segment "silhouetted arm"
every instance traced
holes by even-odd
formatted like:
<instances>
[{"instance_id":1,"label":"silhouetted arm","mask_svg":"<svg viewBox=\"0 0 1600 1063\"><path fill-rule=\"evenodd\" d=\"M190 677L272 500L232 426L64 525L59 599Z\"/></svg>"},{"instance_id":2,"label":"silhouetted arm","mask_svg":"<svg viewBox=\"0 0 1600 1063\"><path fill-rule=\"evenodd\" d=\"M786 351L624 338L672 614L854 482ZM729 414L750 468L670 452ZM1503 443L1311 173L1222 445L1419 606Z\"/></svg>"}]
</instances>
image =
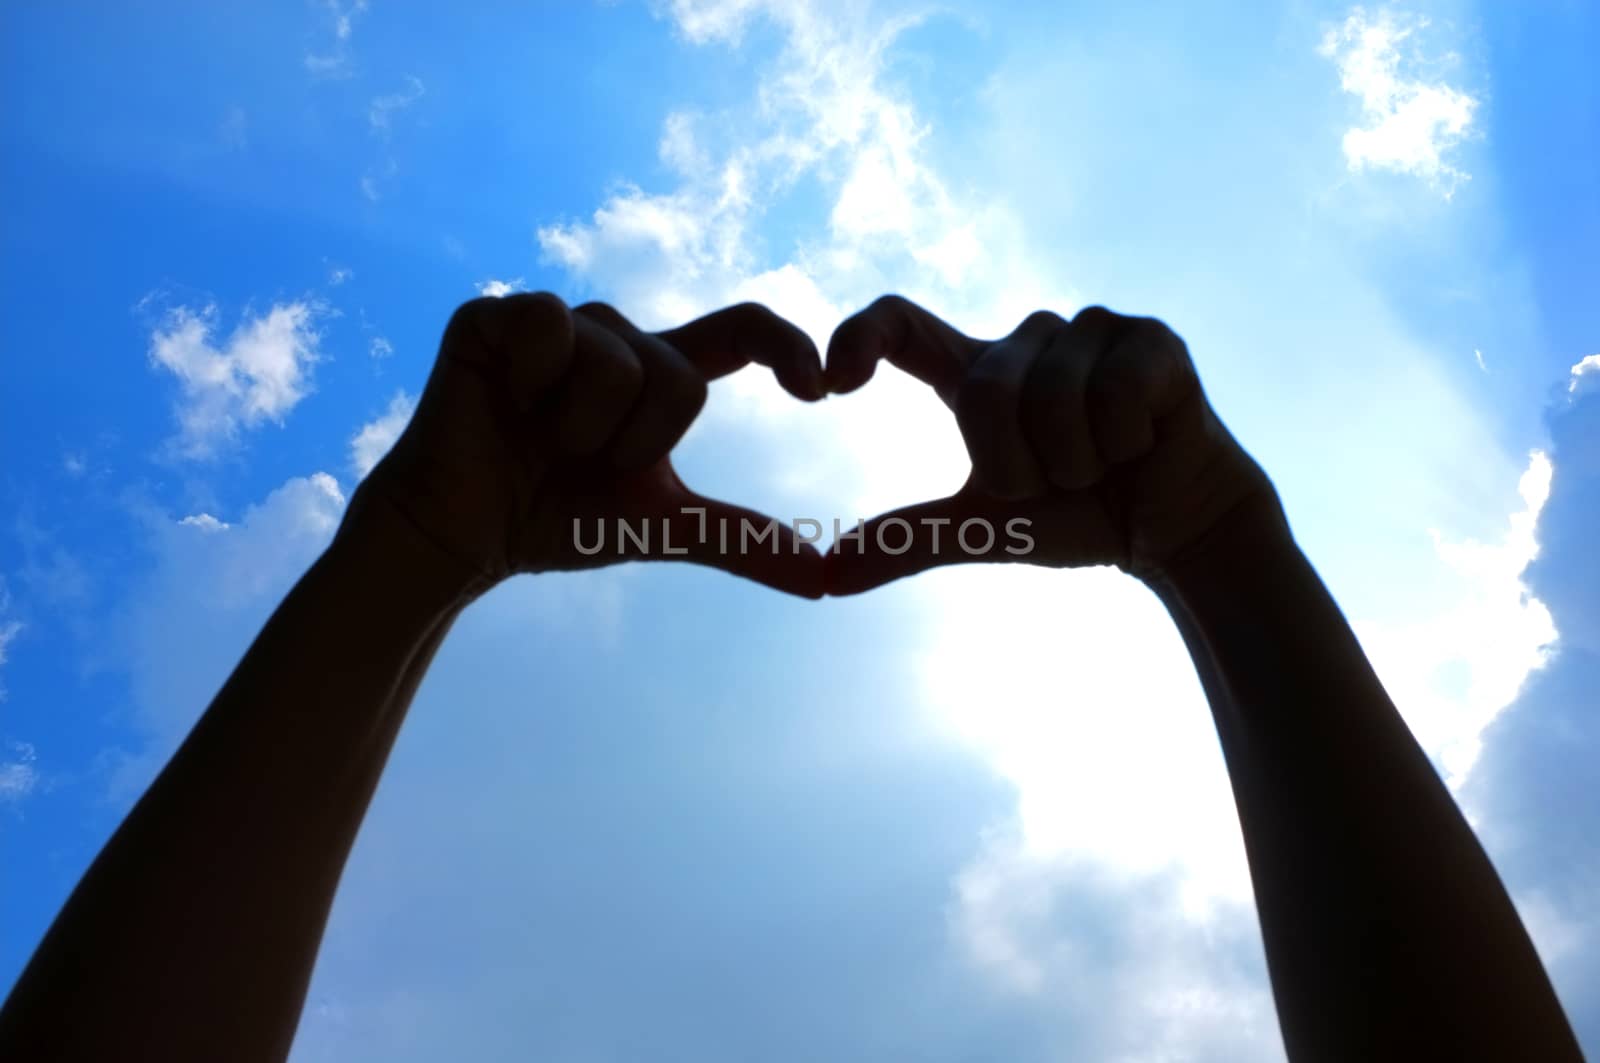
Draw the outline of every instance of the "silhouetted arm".
<instances>
[{"instance_id":1,"label":"silhouetted arm","mask_svg":"<svg viewBox=\"0 0 1600 1063\"><path fill-rule=\"evenodd\" d=\"M1274 994L1291 1061L1462 1059L1568 1061L1582 1058L1548 978L1498 876L1458 808L1385 692L1338 607L1301 551L1276 505L1244 509L1187 558L1168 565L1161 579L1147 580L1172 613L1201 674L1225 756L1246 844Z\"/></svg>"},{"instance_id":2,"label":"silhouetted arm","mask_svg":"<svg viewBox=\"0 0 1600 1063\"><path fill-rule=\"evenodd\" d=\"M1440 780L1392 705L1330 596L1294 542L1274 487L1211 409L1184 342L1161 322L1089 306L1069 321L1047 310L1032 313L1000 341L971 338L910 301L890 294L841 324L830 340L824 374L834 392L860 388L884 359L928 383L954 412L972 461L972 475L959 492L870 519L860 546L826 557L829 593L855 594L939 565L980 560L1056 566L1115 565L1157 590L1184 636L1212 706L1242 825L1283 1033L1293 1063L1446 1060L1567 1062L1581 1058L1550 983L1493 868ZM931 517L955 526L977 518L997 528L1025 519L1032 549L1012 555L999 545L975 556L920 535L908 549L886 553L876 533L892 518L916 527Z\"/></svg>"},{"instance_id":3,"label":"silhouetted arm","mask_svg":"<svg viewBox=\"0 0 1600 1063\"><path fill-rule=\"evenodd\" d=\"M549 292L465 303L452 317L416 413L400 439L357 490L337 537L279 606L181 747L103 849L58 915L0 1011L0 1060L280 1061L288 1054L339 878L399 728L428 664L462 607L513 573L602 566L643 556L637 547L585 555L574 546L575 519L673 522L673 555L812 598L821 597L821 556L788 533L783 553L723 554L690 536L701 516L766 524L771 518L690 492L672 468L668 455L705 402L707 380L762 359L798 397L820 397L820 359L805 334L758 304L740 304L660 333L641 333L613 308L596 302L571 309Z\"/></svg>"},{"instance_id":4,"label":"silhouetted arm","mask_svg":"<svg viewBox=\"0 0 1600 1063\"><path fill-rule=\"evenodd\" d=\"M281 603L183 744L93 863L48 932L0 1013L0 1055L7 1059L278 1060L288 1053L339 876L408 706L433 653L468 597L468 583L440 568L436 554L401 519L369 513L377 519L351 520Z\"/></svg>"}]
</instances>

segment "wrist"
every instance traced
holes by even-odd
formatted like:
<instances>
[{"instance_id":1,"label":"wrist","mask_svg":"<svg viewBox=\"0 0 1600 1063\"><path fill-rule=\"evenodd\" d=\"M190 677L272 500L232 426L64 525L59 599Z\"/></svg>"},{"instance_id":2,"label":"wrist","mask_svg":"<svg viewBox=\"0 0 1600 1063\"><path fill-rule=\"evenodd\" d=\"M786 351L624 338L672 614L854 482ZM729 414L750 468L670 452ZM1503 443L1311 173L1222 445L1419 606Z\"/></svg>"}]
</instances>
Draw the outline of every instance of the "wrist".
<instances>
[{"instance_id":1,"label":"wrist","mask_svg":"<svg viewBox=\"0 0 1600 1063\"><path fill-rule=\"evenodd\" d=\"M459 609L489 590L497 580L447 552L424 533L401 507L365 481L355 491L328 552L335 556L359 557L379 565L390 574L395 584L411 588L421 599L444 610Z\"/></svg>"},{"instance_id":2,"label":"wrist","mask_svg":"<svg viewBox=\"0 0 1600 1063\"><path fill-rule=\"evenodd\" d=\"M1165 561L1156 569L1138 576L1164 600L1174 595L1184 599L1236 592L1271 576L1281 562L1299 552L1277 493L1269 487L1246 497L1227 511L1203 535Z\"/></svg>"}]
</instances>

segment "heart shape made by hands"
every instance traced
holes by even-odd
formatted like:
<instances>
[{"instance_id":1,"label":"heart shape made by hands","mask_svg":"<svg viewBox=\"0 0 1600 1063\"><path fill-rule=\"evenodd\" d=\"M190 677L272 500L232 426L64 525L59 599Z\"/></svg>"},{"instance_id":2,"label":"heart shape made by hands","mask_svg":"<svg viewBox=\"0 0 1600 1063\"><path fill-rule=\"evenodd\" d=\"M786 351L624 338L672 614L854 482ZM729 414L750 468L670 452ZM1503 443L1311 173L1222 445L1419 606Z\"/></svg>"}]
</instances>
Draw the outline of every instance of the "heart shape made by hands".
<instances>
[{"instance_id":1,"label":"heart shape made by hands","mask_svg":"<svg viewBox=\"0 0 1600 1063\"><path fill-rule=\"evenodd\" d=\"M636 503L618 512L614 497L596 500L588 542L574 523L574 547L586 555L607 549L602 522L606 505L616 520L613 548L633 557L677 557L721 568L806 597L858 593L937 566L970 562L1024 562L1056 567L1112 564L1134 572L1158 566L1243 502L1261 496L1267 479L1225 430L1206 404L1184 343L1160 322L1090 307L1070 321L1046 310L1032 313L1008 336L991 341L970 337L908 299L887 295L839 324L822 359L802 330L757 304L745 304L660 333L641 333L603 303L577 308L637 342L664 342L685 355L708 381L754 362L771 367L785 391L806 402L863 388L884 360L929 386L954 414L973 465L965 485L952 495L880 513L818 551L824 521L801 520L788 524L754 511L697 495L684 485L667 457L643 472L626 493ZM649 519L658 521L659 537L650 545Z\"/></svg>"},{"instance_id":2,"label":"heart shape made by hands","mask_svg":"<svg viewBox=\"0 0 1600 1063\"><path fill-rule=\"evenodd\" d=\"M742 303L660 332L645 332L604 302L568 307L544 292L475 300L456 311L411 424L368 481L486 587L511 572L586 569L627 560L683 560L719 568L804 597L855 594L940 565L969 562L1022 562L1058 567L1108 564L1148 577L1240 509L1271 513L1278 505L1270 482L1211 412L1183 342L1161 322L1089 307L1069 321L1049 311L1032 312L1008 335L995 341L972 338L906 298L886 295L838 325L822 358L805 332L761 304ZM770 368L785 391L807 403L858 390L885 360L932 388L955 417L973 467L956 493L879 514L819 551L823 521L785 523L747 508L700 495L684 485L670 452L704 405L708 382L755 362Z\"/></svg>"}]
</instances>

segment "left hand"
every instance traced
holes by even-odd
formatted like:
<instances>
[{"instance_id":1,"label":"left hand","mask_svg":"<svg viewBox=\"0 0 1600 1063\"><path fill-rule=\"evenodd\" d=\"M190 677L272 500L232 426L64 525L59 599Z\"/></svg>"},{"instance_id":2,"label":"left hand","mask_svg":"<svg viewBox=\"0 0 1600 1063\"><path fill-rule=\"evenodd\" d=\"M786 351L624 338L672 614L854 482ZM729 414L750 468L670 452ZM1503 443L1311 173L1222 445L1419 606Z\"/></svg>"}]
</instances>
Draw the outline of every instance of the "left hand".
<instances>
[{"instance_id":1,"label":"left hand","mask_svg":"<svg viewBox=\"0 0 1600 1063\"><path fill-rule=\"evenodd\" d=\"M1113 565L1151 582L1243 520L1285 524L1275 491L1266 475L1227 430L1208 403L1184 342L1160 321L1089 307L1069 321L1047 310L1032 313L1009 335L993 342L967 336L921 307L899 296L884 296L837 327L829 343L825 379L832 393L851 392L866 383L882 358L931 386L954 414L972 461L971 476L957 494L883 514L866 523L861 539L840 540L824 559L829 594L854 594L936 566L973 561L1013 561L1055 567Z\"/></svg>"}]
</instances>

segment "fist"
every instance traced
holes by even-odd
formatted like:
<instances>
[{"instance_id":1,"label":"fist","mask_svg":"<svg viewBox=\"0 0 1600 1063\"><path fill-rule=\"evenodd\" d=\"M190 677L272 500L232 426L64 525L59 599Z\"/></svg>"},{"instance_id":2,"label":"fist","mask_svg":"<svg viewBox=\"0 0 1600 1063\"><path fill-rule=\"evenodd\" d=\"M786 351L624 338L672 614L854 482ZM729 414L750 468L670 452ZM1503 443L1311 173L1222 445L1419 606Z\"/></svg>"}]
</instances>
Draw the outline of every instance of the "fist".
<instances>
[{"instance_id":1,"label":"fist","mask_svg":"<svg viewBox=\"0 0 1600 1063\"><path fill-rule=\"evenodd\" d=\"M702 532L719 520L768 526L770 517L694 493L678 477L668 456L705 403L708 382L753 362L770 366L785 390L806 401L823 397L820 356L805 332L756 303L739 304L662 332L642 332L610 305L592 302L571 309L553 293L541 292L472 300L457 309L446 327L435 364L409 426L356 492L351 511L377 506L393 509L433 545L439 563L479 590L515 573L583 569L633 559L672 559L710 565L807 598L821 597L822 555L779 523L775 550L723 551ZM619 522L649 535L647 543L619 533Z\"/></svg>"},{"instance_id":2,"label":"fist","mask_svg":"<svg viewBox=\"0 0 1600 1063\"><path fill-rule=\"evenodd\" d=\"M957 494L881 515L867 523L860 538L839 543L825 560L829 593L854 594L938 565L971 561L1016 561L1051 566L1115 565L1147 581L1157 578L1243 514L1283 519L1272 483L1212 412L1183 341L1160 321L1089 307L1070 321L1046 310L1033 313L1003 340L985 341L967 336L922 308L898 296L885 296L838 326L829 343L824 380L832 393L848 393L867 383L882 358L930 385L953 412L972 462L971 475ZM987 523L962 540L956 533L969 520ZM880 538L879 529L896 518L905 523Z\"/></svg>"}]
</instances>

